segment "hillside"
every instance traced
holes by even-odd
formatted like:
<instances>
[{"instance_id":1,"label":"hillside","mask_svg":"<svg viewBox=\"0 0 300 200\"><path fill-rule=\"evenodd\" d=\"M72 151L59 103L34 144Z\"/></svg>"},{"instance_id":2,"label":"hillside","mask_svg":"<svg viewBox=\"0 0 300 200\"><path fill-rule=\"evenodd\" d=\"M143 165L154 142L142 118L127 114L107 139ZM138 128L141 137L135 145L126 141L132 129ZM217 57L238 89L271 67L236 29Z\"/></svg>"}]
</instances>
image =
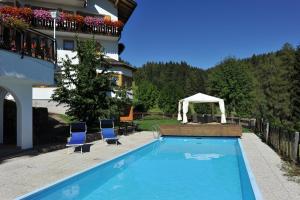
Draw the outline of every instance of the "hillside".
<instances>
[{"instance_id":1,"label":"hillside","mask_svg":"<svg viewBox=\"0 0 300 200\"><path fill-rule=\"evenodd\" d=\"M147 110L153 107L158 107L165 112L174 113L177 111L177 103L179 99L196 93L201 92L217 96L224 99L228 113L232 115L254 117L263 117L277 123L286 125L300 118L300 94L299 90L300 78L299 74L300 62L300 47L296 48L289 44L285 44L280 50L250 57L245 59L227 58L215 66L207 70L199 68L193 67L184 62L169 62L165 63L161 62L148 62L138 69L134 77L135 85L134 89L136 94L134 102L137 107Z\"/></svg>"}]
</instances>

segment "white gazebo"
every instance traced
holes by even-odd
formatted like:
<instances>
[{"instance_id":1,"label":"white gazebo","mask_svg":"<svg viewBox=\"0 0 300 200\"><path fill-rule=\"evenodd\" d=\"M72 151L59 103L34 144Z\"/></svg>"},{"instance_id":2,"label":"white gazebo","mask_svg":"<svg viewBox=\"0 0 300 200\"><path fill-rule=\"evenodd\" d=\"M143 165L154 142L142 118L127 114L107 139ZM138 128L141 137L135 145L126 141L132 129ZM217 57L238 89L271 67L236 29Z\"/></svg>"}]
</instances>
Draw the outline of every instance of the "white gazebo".
<instances>
[{"instance_id":1,"label":"white gazebo","mask_svg":"<svg viewBox=\"0 0 300 200\"><path fill-rule=\"evenodd\" d=\"M191 96L180 100L178 106L178 118L176 118L180 121L182 120L183 123L187 123L188 122L187 118L187 114L189 105L189 103L219 103L219 107L221 112L221 123L226 123L225 109L224 100L219 98L215 97L200 93L198 93L196 94ZM182 118L181 112L182 110L183 116Z\"/></svg>"}]
</instances>

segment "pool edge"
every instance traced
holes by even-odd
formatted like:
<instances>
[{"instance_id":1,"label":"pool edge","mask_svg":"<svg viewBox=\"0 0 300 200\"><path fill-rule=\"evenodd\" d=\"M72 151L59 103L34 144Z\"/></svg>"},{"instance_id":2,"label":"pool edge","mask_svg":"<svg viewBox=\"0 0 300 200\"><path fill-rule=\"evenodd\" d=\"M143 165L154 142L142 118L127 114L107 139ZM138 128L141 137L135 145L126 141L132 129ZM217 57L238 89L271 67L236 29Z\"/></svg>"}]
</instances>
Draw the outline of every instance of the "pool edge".
<instances>
[{"instance_id":1,"label":"pool edge","mask_svg":"<svg viewBox=\"0 0 300 200\"><path fill-rule=\"evenodd\" d=\"M103 165L128 154L138 150L151 144L158 141L160 139L153 139L153 140L123 153L112 158L108 160L103 161L97 164L86 169L82 170L64 178L60 179L45 186L39 188L31 192L25 194L21 196L14 198L17 200L21 200L26 198L36 193L40 192L56 185L62 182L93 169L101 165ZM263 200L263 198L256 182L254 174L252 172L248 161L240 138L237 138L237 139L241 152L244 162L248 175L253 192L256 200Z\"/></svg>"},{"instance_id":2,"label":"pool edge","mask_svg":"<svg viewBox=\"0 0 300 200\"><path fill-rule=\"evenodd\" d=\"M137 147L123 153L119 155L112 157L111 159L105 160L95 165L88 168L75 173L64 178L63 178L51 183L37 189L31 192L25 194L21 196L15 198L15 200L22 200L34 194L42 191L48 189L46 188L52 187L60 183L76 176L80 174L84 173L97 167L105 164L121 157L138 150L151 144L159 140L160 139L152 139L151 141Z\"/></svg>"},{"instance_id":3,"label":"pool edge","mask_svg":"<svg viewBox=\"0 0 300 200\"><path fill-rule=\"evenodd\" d=\"M258 186L256 182L256 180L254 174L253 174L247 158L246 155L246 154L244 150L243 145L241 141L241 138L238 138L238 143L241 151L245 166L247 171L251 186L252 186L253 192L255 196L255 199L258 200L263 200L263 198Z\"/></svg>"}]
</instances>

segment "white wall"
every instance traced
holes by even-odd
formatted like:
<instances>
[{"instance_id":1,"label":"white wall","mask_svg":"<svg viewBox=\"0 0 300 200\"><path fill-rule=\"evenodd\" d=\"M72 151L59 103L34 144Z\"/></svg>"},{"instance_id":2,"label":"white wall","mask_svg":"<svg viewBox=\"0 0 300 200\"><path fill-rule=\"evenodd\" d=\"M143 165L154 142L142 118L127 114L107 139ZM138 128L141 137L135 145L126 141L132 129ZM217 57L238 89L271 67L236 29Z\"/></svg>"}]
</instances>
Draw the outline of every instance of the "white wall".
<instances>
[{"instance_id":1,"label":"white wall","mask_svg":"<svg viewBox=\"0 0 300 200\"><path fill-rule=\"evenodd\" d=\"M22 147L20 148L24 149L32 148L33 143L32 138L32 86L31 81L27 81L27 80L10 77L0 77L0 86L2 91L4 90L3 89L7 91L13 95L16 102L17 108L17 146ZM0 111L3 115L3 111L1 108Z\"/></svg>"},{"instance_id":2,"label":"white wall","mask_svg":"<svg viewBox=\"0 0 300 200\"><path fill-rule=\"evenodd\" d=\"M55 87L43 88L34 88L36 87L32 88L32 103L33 107L44 107L48 108L48 112L51 113L65 114L66 111L68 107L64 104L58 105L58 103L53 101L49 101L56 88Z\"/></svg>"},{"instance_id":3,"label":"white wall","mask_svg":"<svg viewBox=\"0 0 300 200\"><path fill-rule=\"evenodd\" d=\"M54 0L46 2L44 1L46 0L25 0L24 2L31 5L43 7L48 8L60 8L71 11L75 12L76 11L80 11L86 13L96 14L105 15L110 15L113 20L117 20L118 18L118 11L117 9L110 1L106 0L88 0L88 5L85 9L83 6L83 0L82 1L78 0L74 1L68 0Z\"/></svg>"},{"instance_id":4,"label":"white wall","mask_svg":"<svg viewBox=\"0 0 300 200\"><path fill-rule=\"evenodd\" d=\"M78 58L73 59L77 54L77 52L75 52L68 50L57 50L57 55L58 65L61 66L62 66L62 61L66 59L68 57L72 60L72 64L78 64L79 62Z\"/></svg>"},{"instance_id":5,"label":"white wall","mask_svg":"<svg viewBox=\"0 0 300 200\"><path fill-rule=\"evenodd\" d=\"M32 84L50 84L48 85L54 84L54 64L47 61L42 60L25 56L22 60L20 54L7 51L3 50L0 50L0 79L3 75L3 77L9 77L27 80L27 81L31 81Z\"/></svg>"},{"instance_id":6,"label":"white wall","mask_svg":"<svg viewBox=\"0 0 300 200\"><path fill-rule=\"evenodd\" d=\"M35 86L32 90L32 99L39 100L47 100L51 99L51 95L53 94L55 89L56 89L55 87L39 88L35 88Z\"/></svg>"},{"instance_id":7,"label":"white wall","mask_svg":"<svg viewBox=\"0 0 300 200\"><path fill-rule=\"evenodd\" d=\"M112 41L102 40L98 40L99 42L102 46L104 50L104 52L106 56L115 60L119 60L118 49L118 41ZM73 37L57 37L57 49L58 49L57 53L58 57L58 61L62 61L61 60L66 58L66 55L68 55L70 59L76 56L76 52L69 50L63 50L63 40L77 40ZM74 59L72 63L74 64L78 64L78 59ZM75 43L75 48L76 46L76 41Z\"/></svg>"},{"instance_id":8,"label":"white wall","mask_svg":"<svg viewBox=\"0 0 300 200\"><path fill-rule=\"evenodd\" d=\"M40 107L47 108L49 113L64 114L65 114L68 107L64 104L58 105L58 103L53 101L45 100L39 100L33 99L33 102L32 103L33 107Z\"/></svg>"},{"instance_id":9,"label":"white wall","mask_svg":"<svg viewBox=\"0 0 300 200\"><path fill-rule=\"evenodd\" d=\"M23 149L32 148L32 84L54 84L54 64L47 61L42 60L26 56L22 59L20 54L7 51L3 50L0 50L0 86L2 93L6 91L10 93L14 98L17 105L17 145ZM3 105L0 111L2 116L3 116ZM4 120L1 116L0 120ZM1 133L0 136L0 137L4 136ZM0 141L3 141L1 137ZM0 100L3 101L3 98ZM0 124L3 124L3 121Z\"/></svg>"},{"instance_id":10,"label":"white wall","mask_svg":"<svg viewBox=\"0 0 300 200\"><path fill-rule=\"evenodd\" d=\"M103 40L98 42L103 46L104 50L105 55L113 59L118 60L119 60L118 49L118 41L114 42L116 41L109 41Z\"/></svg>"}]
</instances>

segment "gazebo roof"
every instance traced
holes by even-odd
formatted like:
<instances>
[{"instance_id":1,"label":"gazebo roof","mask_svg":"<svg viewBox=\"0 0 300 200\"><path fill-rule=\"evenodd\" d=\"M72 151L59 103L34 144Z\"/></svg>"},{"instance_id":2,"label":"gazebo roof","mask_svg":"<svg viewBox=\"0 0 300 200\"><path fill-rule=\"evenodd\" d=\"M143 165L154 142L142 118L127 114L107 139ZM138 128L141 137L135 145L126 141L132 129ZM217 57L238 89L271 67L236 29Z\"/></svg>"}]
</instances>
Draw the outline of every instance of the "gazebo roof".
<instances>
[{"instance_id":1,"label":"gazebo roof","mask_svg":"<svg viewBox=\"0 0 300 200\"><path fill-rule=\"evenodd\" d=\"M214 102L218 102L223 99L221 99L216 97L201 93L197 93L197 94L191 96L180 100L180 102L186 101L191 102L200 103L209 102L207 103L211 102L213 103Z\"/></svg>"}]
</instances>

